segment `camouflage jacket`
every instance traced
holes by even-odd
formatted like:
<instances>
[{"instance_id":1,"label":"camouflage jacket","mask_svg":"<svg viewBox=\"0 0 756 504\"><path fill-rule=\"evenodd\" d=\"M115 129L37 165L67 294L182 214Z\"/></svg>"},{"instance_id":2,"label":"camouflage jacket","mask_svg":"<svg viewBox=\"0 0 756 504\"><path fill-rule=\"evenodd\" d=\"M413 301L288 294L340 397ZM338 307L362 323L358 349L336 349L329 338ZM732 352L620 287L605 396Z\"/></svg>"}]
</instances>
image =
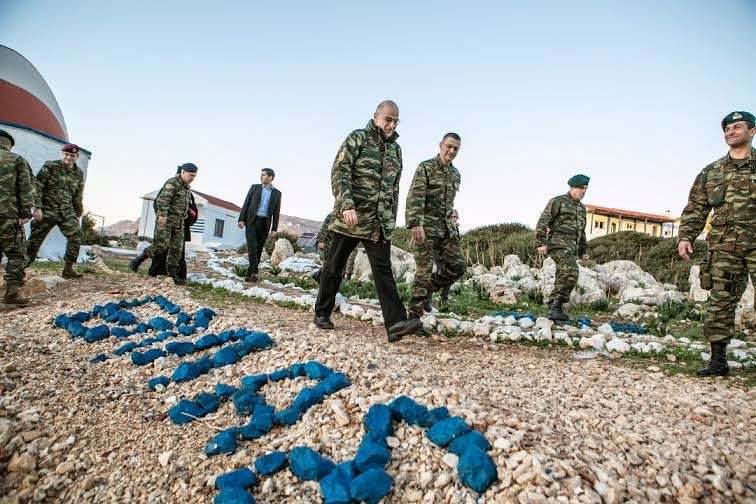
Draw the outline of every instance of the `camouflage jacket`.
<instances>
[{"instance_id":1,"label":"camouflage jacket","mask_svg":"<svg viewBox=\"0 0 756 504\"><path fill-rule=\"evenodd\" d=\"M407 228L415 226L423 226L426 236L441 238L445 236L457 237L458 233L451 219L451 215L454 208L454 200L460 185L461 175L451 162L447 168L442 165L439 156L422 162L417 168L407 197L405 219Z\"/></svg>"},{"instance_id":2,"label":"camouflage jacket","mask_svg":"<svg viewBox=\"0 0 756 504\"><path fill-rule=\"evenodd\" d=\"M165 182L155 199L154 206L157 218L166 216L168 225L178 228L182 226L192 199L190 187L182 182L178 174Z\"/></svg>"},{"instance_id":3,"label":"camouflage jacket","mask_svg":"<svg viewBox=\"0 0 756 504\"><path fill-rule=\"evenodd\" d=\"M29 218L31 214L31 208L36 206L35 197L34 179L30 167L23 157L0 146L0 219L14 219Z\"/></svg>"},{"instance_id":4,"label":"camouflage jacket","mask_svg":"<svg viewBox=\"0 0 756 504\"><path fill-rule=\"evenodd\" d=\"M327 215L320 228L316 236L316 243L325 243L329 240L329 236L331 232L329 227L334 218L335 212L332 212Z\"/></svg>"},{"instance_id":5,"label":"camouflage jacket","mask_svg":"<svg viewBox=\"0 0 756 504\"><path fill-rule=\"evenodd\" d=\"M332 168L331 179L332 190L335 198L335 213L333 221L330 225L331 230L345 235L377 242L382 234L385 240L390 240L395 226L398 203L399 185L402 168L402 152L395 140L399 137L395 132L389 139L385 138L381 130L371 120L364 129L352 131L340 148ZM356 210L358 222L355 227L349 228L344 221L342 214L347 208Z\"/></svg>"},{"instance_id":6,"label":"camouflage jacket","mask_svg":"<svg viewBox=\"0 0 756 504\"><path fill-rule=\"evenodd\" d=\"M539 219L536 228L536 242L538 247L546 245L552 250L560 249L569 251L580 256L587 254L587 243L585 231L586 219L586 210L582 202L575 200L567 193L551 199L546 206Z\"/></svg>"},{"instance_id":7,"label":"camouflage jacket","mask_svg":"<svg viewBox=\"0 0 756 504\"><path fill-rule=\"evenodd\" d=\"M70 169L60 160L46 161L37 175L37 189L40 194L41 207L45 216L56 213L63 217L80 217L83 212L83 201L84 175L82 170L76 164Z\"/></svg>"},{"instance_id":8,"label":"camouflage jacket","mask_svg":"<svg viewBox=\"0 0 756 504\"><path fill-rule=\"evenodd\" d=\"M750 159L739 161L733 160L727 155L705 167L697 176L690 190L688 201L681 217L679 236L680 240L694 241L704 228L708 215L712 210L711 230L707 237L710 250L734 251L736 243L745 250L756 249L756 149L752 149Z\"/></svg>"}]
</instances>

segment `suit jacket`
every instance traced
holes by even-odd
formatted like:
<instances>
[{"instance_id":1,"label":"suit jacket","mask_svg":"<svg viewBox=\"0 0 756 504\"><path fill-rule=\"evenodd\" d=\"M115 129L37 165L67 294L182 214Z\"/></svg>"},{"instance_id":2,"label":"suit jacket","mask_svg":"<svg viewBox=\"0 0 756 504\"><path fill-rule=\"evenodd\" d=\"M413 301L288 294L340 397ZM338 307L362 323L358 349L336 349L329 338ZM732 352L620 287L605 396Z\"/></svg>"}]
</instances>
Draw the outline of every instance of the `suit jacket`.
<instances>
[{"instance_id":1,"label":"suit jacket","mask_svg":"<svg viewBox=\"0 0 756 504\"><path fill-rule=\"evenodd\" d=\"M244 222L247 227L252 224L257 218L257 212L260 204L262 192L262 184L253 184L250 188L243 204L238 221ZM281 193L278 189L274 188L270 197L268 213L269 214L268 225L268 231L277 231L281 201Z\"/></svg>"}]
</instances>

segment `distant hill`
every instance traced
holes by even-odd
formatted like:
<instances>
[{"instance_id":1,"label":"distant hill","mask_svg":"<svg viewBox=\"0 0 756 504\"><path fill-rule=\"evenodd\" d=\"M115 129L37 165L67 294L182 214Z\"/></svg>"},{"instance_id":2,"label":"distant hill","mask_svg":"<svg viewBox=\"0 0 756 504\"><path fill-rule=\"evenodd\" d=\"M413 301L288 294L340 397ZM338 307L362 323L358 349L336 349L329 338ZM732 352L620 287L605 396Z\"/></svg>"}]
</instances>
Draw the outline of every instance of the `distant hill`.
<instances>
[{"instance_id":1,"label":"distant hill","mask_svg":"<svg viewBox=\"0 0 756 504\"><path fill-rule=\"evenodd\" d=\"M110 236L119 237L128 234L136 234L138 230L139 226L139 219L134 221L126 220L122 220L110 225L105 227L103 231L103 235Z\"/></svg>"},{"instance_id":2,"label":"distant hill","mask_svg":"<svg viewBox=\"0 0 756 504\"><path fill-rule=\"evenodd\" d=\"M293 216L289 216L281 214L279 218L279 223L278 230L300 235L308 232L313 233L317 233L321 227L322 221L312 220Z\"/></svg>"}]
</instances>

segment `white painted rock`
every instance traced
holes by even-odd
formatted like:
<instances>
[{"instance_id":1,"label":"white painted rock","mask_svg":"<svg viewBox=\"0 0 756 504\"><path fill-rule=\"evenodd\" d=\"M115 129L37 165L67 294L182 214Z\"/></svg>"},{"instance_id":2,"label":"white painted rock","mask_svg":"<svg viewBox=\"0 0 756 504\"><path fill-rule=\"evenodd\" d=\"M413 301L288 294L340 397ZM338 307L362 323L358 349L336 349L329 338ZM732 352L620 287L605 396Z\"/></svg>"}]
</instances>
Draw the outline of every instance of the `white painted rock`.
<instances>
[{"instance_id":1,"label":"white painted rock","mask_svg":"<svg viewBox=\"0 0 756 504\"><path fill-rule=\"evenodd\" d=\"M608 351L612 352L623 353L627 352L632 347L628 343L616 337L607 342L605 347Z\"/></svg>"},{"instance_id":2,"label":"white painted rock","mask_svg":"<svg viewBox=\"0 0 756 504\"><path fill-rule=\"evenodd\" d=\"M525 328L526 329L534 326L536 324L528 317L524 317L520 319L519 319L518 323L521 328Z\"/></svg>"}]
</instances>

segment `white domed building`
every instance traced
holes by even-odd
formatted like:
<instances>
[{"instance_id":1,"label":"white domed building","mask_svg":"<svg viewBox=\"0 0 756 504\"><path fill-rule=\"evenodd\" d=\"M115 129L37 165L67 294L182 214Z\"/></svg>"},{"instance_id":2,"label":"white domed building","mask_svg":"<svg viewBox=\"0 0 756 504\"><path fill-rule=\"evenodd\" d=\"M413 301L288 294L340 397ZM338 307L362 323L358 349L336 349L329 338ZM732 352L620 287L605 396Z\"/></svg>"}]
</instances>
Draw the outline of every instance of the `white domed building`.
<instances>
[{"instance_id":1,"label":"white domed building","mask_svg":"<svg viewBox=\"0 0 756 504\"><path fill-rule=\"evenodd\" d=\"M62 146L68 143L75 143L81 147L78 142L70 140L62 112L52 91L42 76L28 60L15 51L0 44L0 128L10 133L16 139L13 151L23 156L29 163L35 174L40 170L45 161L59 159ZM56 227L48 236L40 251L40 257L63 257L65 250L65 239ZM82 147L77 163L86 176L91 155L90 151Z\"/></svg>"}]
</instances>

